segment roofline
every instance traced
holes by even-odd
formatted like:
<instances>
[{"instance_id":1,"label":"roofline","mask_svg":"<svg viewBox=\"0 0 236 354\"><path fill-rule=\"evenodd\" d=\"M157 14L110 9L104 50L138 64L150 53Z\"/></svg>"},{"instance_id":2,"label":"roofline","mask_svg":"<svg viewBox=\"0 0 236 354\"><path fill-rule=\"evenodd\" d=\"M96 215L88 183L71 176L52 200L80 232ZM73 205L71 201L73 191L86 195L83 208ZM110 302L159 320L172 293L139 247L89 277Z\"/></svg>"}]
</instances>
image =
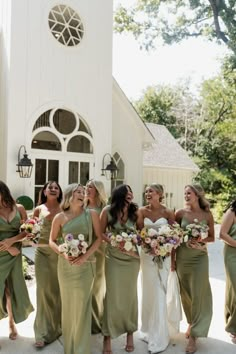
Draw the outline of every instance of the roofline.
<instances>
[{"instance_id":1,"label":"roofline","mask_svg":"<svg viewBox=\"0 0 236 354\"><path fill-rule=\"evenodd\" d=\"M152 133L147 126L144 121L143 121L135 108L122 89L121 88L117 81L114 77L113 75L113 81L118 88L120 92L125 99L127 101L131 108L135 113L139 119L140 123L141 123L143 128L144 128L144 130L148 131L148 132L153 140L154 141L156 140Z\"/></svg>"},{"instance_id":2,"label":"roofline","mask_svg":"<svg viewBox=\"0 0 236 354\"><path fill-rule=\"evenodd\" d=\"M148 168L158 168L173 169L185 170L189 170L195 172L199 172L200 170L200 168L196 167L197 168L183 167L171 166L173 167L162 165L147 165L143 164L143 167Z\"/></svg>"}]
</instances>

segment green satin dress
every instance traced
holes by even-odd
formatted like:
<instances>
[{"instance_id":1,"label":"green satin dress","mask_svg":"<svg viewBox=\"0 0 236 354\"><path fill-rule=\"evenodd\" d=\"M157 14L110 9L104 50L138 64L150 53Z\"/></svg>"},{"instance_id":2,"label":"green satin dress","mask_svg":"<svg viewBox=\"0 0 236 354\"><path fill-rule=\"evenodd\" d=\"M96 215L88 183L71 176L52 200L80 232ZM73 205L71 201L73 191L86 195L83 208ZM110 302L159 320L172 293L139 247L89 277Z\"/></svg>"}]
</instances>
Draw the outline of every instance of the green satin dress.
<instances>
[{"instance_id":1,"label":"green satin dress","mask_svg":"<svg viewBox=\"0 0 236 354\"><path fill-rule=\"evenodd\" d=\"M125 254L108 244L107 245L105 264L106 292L104 303L104 312L102 326L102 332L104 336L110 336L111 338L115 338L125 333L132 333L136 331L138 327L138 310L137 287L137 280L140 267L140 260L134 257ZM136 227L133 222L129 220L123 225L117 222L111 231L118 232L123 231L132 230ZM110 215L108 211L108 217L110 220Z\"/></svg>"},{"instance_id":2,"label":"green satin dress","mask_svg":"<svg viewBox=\"0 0 236 354\"><path fill-rule=\"evenodd\" d=\"M95 253L96 263L96 273L93 286L92 301L92 325L91 330L92 334L96 334L101 332L101 326L104 306L103 305L105 294L105 289L106 285L105 280L105 254L106 242L102 242L98 249ZM102 208L97 207L92 209L96 211L100 215ZM94 234L94 238L96 237Z\"/></svg>"},{"instance_id":3,"label":"green satin dress","mask_svg":"<svg viewBox=\"0 0 236 354\"><path fill-rule=\"evenodd\" d=\"M60 255L58 263L58 275L61 294L62 306L62 330L65 354L91 354L90 342L91 338L91 308L93 283L96 270L96 262L93 254L82 266L72 265ZM77 238L78 234L83 234L87 243L91 246L93 231L91 215L89 211L85 210L82 214L66 223L62 229L62 234L64 238L68 233L73 234L74 238Z\"/></svg>"},{"instance_id":4,"label":"green satin dress","mask_svg":"<svg viewBox=\"0 0 236 354\"><path fill-rule=\"evenodd\" d=\"M21 253L16 256L12 256L6 251L1 251L0 254L0 319L8 316L6 307L5 286L6 282L10 292L13 316L15 323L18 323L26 320L29 315L34 309L30 301L22 269L22 255ZM21 217L19 212L17 211L15 216L11 222L7 222L0 217L0 241L9 238L13 237L19 234ZM12 246L21 249L21 243L17 243Z\"/></svg>"},{"instance_id":5,"label":"green satin dress","mask_svg":"<svg viewBox=\"0 0 236 354\"><path fill-rule=\"evenodd\" d=\"M225 328L228 333L236 334L236 248L226 244L224 246L224 259L226 275L226 281L225 304L225 318L226 326ZM229 235L236 241L236 223L234 223L229 231Z\"/></svg>"},{"instance_id":6,"label":"green satin dress","mask_svg":"<svg viewBox=\"0 0 236 354\"><path fill-rule=\"evenodd\" d=\"M58 279L57 272L58 255L48 246L52 221L43 216L41 211L39 217L42 221L40 229L40 236L38 244L47 246L37 248L35 254L35 265L36 287L37 310L34 325L35 338L36 342L41 341L48 343L55 341L61 334L61 302Z\"/></svg>"},{"instance_id":7,"label":"green satin dress","mask_svg":"<svg viewBox=\"0 0 236 354\"><path fill-rule=\"evenodd\" d=\"M212 317L212 296L209 278L209 264L207 251L196 249L188 248L184 242L176 249L176 269L180 284L180 291L183 308L188 322L191 326L191 330L190 335L196 337L207 337ZM183 218L180 226L185 229L189 222Z\"/></svg>"}]
</instances>

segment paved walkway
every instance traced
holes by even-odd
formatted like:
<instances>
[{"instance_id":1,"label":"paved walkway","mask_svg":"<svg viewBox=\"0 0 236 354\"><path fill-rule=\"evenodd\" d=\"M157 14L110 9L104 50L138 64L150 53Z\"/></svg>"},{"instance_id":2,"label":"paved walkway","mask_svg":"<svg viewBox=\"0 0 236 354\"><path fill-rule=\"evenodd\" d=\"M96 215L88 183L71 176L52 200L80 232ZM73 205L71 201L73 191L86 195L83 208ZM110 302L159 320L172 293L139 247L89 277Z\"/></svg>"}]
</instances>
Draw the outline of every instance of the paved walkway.
<instances>
[{"instance_id":1,"label":"paved walkway","mask_svg":"<svg viewBox=\"0 0 236 354\"><path fill-rule=\"evenodd\" d=\"M231 343L229 336L224 332L224 300L225 280L222 250L223 246L223 242L217 239L215 243L208 246L209 250L210 272L210 278L213 295L213 317L208 338L202 339L198 339L198 354L220 354L224 353L231 354L236 354L236 345ZM38 350L33 347L34 341L33 325L35 312L24 322L17 325L19 336L15 342L8 339L8 321L5 319L0 322L0 334L1 354L32 354L41 352L44 354L63 354L62 339L58 340L42 349ZM171 343L163 353L168 354L181 354L185 353L186 340L183 336L187 326L184 319L181 323L181 333L171 339ZM124 354L125 335L113 340L113 354ZM91 354L102 354L102 335L92 336L92 350ZM138 338L138 332L135 335L135 349L134 354L148 354L147 345ZM35 284L29 285L29 291L32 303L35 304ZM30 253L32 258L32 249L25 249L25 252Z\"/></svg>"}]
</instances>

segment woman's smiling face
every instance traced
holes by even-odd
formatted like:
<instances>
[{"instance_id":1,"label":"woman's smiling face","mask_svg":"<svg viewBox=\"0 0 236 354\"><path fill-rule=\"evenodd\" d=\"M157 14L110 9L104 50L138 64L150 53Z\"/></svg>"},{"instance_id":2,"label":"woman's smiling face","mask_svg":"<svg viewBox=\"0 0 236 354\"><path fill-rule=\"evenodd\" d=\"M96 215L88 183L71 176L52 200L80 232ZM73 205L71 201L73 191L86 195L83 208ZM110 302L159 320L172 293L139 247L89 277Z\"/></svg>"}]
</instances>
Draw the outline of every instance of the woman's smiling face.
<instances>
[{"instance_id":1,"label":"woman's smiling face","mask_svg":"<svg viewBox=\"0 0 236 354\"><path fill-rule=\"evenodd\" d=\"M85 191L83 186L78 186L73 192L72 202L73 201L81 201L79 202L83 201L82 202L84 201Z\"/></svg>"}]
</instances>

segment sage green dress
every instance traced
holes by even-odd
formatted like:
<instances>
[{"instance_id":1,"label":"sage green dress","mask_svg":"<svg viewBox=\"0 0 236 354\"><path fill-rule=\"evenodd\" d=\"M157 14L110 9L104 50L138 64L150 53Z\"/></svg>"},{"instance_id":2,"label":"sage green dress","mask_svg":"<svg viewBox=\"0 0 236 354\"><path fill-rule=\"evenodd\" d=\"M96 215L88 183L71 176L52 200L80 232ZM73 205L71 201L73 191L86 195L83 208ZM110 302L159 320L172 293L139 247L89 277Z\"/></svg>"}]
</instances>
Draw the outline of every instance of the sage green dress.
<instances>
[{"instance_id":1,"label":"sage green dress","mask_svg":"<svg viewBox=\"0 0 236 354\"><path fill-rule=\"evenodd\" d=\"M104 311L102 327L102 332L104 336L110 336L111 338L115 338L125 333L132 333L136 331L138 327L138 310L137 287L137 281L140 265L140 260L134 257L125 254L108 244L107 245L105 264L106 292L104 303ZM135 227L134 223L128 219L126 223L121 225L118 221L112 230L116 233L122 231L133 230ZM110 215L108 211L108 219L110 219Z\"/></svg>"},{"instance_id":2,"label":"sage green dress","mask_svg":"<svg viewBox=\"0 0 236 354\"><path fill-rule=\"evenodd\" d=\"M224 248L224 259L226 275L226 282L225 305L225 318L226 326L225 328L228 333L236 334L236 247L233 247L225 243ZM234 223L229 231L229 235L236 241L236 223Z\"/></svg>"},{"instance_id":3,"label":"sage green dress","mask_svg":"<svg viewBox=\"0 0 236 354\"><path fill-rule=\"evenodd\" d=\"M205 251L186 247L186 243L182 243L176 250L176 269L180 284L180 291L183 308L187 319L188 324L191 324L191 330L190 335L196 337L207 337L212 317L212 296L209 278L209 265L207 249ZM189 222L183 218L180 226L185 229Z\"/></svg>"},{"instance_id":4,"label":"sage green dress","mask_svg":"<svg viewBox=\"0 0 236 354\"><path fill-rule=\"evenodd\" d=\"M0 254L0 319L8 316L6 306L5 288L6 282L9 289L12 307L13 317L16 324L25 320L34 309L30 301L25 281L23 274L22 265L22 255L21 253L16 256L12 256L6 251L1 251ZM13 237L19 234L21 217L19 212L17 211L15 216L11 222L7 222L0 217L0 241L3 241L5 239ZM21 243L15 243L13 247L21 248Z\"/></svg>"},{"instance_id":5,"label":"sage green dress","mask_svg":"<svg viewBox=\"0 0 236 354\"><path fill-rule=\"evenodd\" d=\"M103 312L103 305L105 294L105 253L106 243L103 241L95 253L96 263L96 273L93 286L92 301L92 325L91 330L92 334L96 334L101 332L101 327ZM96 211L100 215L102 208L97 207L92 209Z\"/></svg>"},{"instance_id":6,"label":"sage green dress","mask_svg":"<svg viewBox=\"0 0 236 354\"><path fill-rule=\"evenodd\" d=\"M65 354L91 354L90 344L91 334L91 306L93 283L95 275L96 269L95 257L92 255L87 262L82 265L71 265L67 260L60 256L58 263L58 277L61 294L62 308L62 330L64 345L64 350ZM62 229L62 234L64 238L68 233L73 234L74 238L77 238L78 234L83 234L87 243L91 246L93 230L91 216L89 211L85 210L82 214L66 223Z\"/></svg>"},{"instance_id":7,"label":"sage green dress","mask_svg":"<svg viewBox=\"0 0 236 354\"><path fill-rule=\"evenodd\" d=\"M52 221L43 216L41 211L39 217L42 222L40 229L40 236L38 244L46 246L42 247L37 247L35 254L35 265L36 287L37 310L34 325L35 338L36 342L41 341L48 343L55 341L61 334L61 302L57 271L58 255L48 245Z\"/></svg>"}]
</instances>

